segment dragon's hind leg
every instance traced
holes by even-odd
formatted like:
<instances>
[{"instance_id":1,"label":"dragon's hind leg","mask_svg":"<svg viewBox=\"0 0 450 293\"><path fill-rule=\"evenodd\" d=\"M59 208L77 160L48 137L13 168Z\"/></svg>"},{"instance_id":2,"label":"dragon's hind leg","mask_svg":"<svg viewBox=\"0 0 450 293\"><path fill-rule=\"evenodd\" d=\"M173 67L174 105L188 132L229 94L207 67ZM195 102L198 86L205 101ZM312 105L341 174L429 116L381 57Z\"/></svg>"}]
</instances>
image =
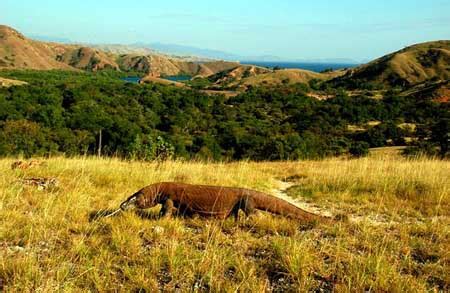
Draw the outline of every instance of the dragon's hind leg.
<instances>
[{"instance_id":1,"label":"dragon's hind leg","mask_svg":"<svg viewBox=\"0 0 450 293\"><path fill-rule=\"evenodd\" d=\"M233 208L231 214L230 212L230 216L233 215L236 221L239 219L239 211L241 210L245 213L246 217L250 216L250 215L255 213L255 207L254 203L251 198L246 197L241 199L237 202Z\"/></svg>"}]
</instances>

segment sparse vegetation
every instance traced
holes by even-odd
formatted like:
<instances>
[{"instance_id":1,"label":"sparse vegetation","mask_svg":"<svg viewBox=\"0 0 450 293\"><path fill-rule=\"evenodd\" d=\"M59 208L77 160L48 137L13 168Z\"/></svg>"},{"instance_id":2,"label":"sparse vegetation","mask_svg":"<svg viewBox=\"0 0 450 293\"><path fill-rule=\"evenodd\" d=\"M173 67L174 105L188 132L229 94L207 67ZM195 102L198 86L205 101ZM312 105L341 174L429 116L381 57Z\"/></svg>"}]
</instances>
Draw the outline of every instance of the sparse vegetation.
<instances>
[{"instance_id":1,"label":"sparse vegetation","mask_svg":"<svg viewBox=\"0 0 450 293\"><path fill-rule=\"evenodd\" d=\"M190 291L312 291L317 290L342 292L355 291L414 292L447 291L450 286L448 245L449 241L449 162L425 159L412 160L368 157L363 159L313 161L282 163L205 163L170 161L159 163L128 162L115 159L77 158L72 159L54 158L46 160L46 164L25 171L11 170L12 159L0 159L0 197L0 228L1 250L0 283L6 292L59 291ZM287 191L293 197L300 197L336 214L347 213L351 221L332 226L323 225L307 227L293 221L263 213L252 218L235 223L232 219L221 221L196 218L190 219L152 219L158 210L137 214L130 212L114 218L89 220L97 211L116 207L128 195L145 185L161 181L173 181L247 187L268 192L278 187L278 179L285 179L300 187ZM61 183L58 189L39 191L32 187L22 186L18 178L31 177L57 177Z\"/></svg>"}]
</instances>

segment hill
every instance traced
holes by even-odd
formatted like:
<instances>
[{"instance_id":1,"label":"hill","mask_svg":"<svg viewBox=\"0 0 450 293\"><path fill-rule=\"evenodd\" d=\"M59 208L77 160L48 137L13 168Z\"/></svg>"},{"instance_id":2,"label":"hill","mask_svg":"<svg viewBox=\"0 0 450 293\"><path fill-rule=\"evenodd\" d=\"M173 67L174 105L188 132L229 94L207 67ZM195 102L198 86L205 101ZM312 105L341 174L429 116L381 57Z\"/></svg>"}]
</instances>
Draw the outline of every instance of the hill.
<instances>
[{"instance_id":1,"label":"hill","mask_svg":"<svg viewBox=\"0 0 450 293\"><path fill-rule=\"evenodd\" d=\"M57 60L57 54L53 47L47 43L31 40L27 38L17 31L9 27L0 24L0 68L17 69L29 69L46 70L53 69L70 70L75 68Z\"/></svg>"},{"instance_id":2,"label":"hill","mask_svg":"<svg viewBox=\"0 0 450 293\"><path fill-rule=\"evenodd\" d=\"M272 72L271 70L266 68L248 65L244 65L220 72L214 75L210 76L209 80L213 82L216 85L221 85L227 87L231 87L239 85L243 79L267 73Z\"/></svg>"},{"instance_id":3,"label":"hill","mask_svg":"<svg viewBox=\"0 0 450 293\"><path fill-rule=\"evenodd\" d=\"M14 69L59 70L77 70L75 69L94 71L105 69L118 69L114 56L95 49L73 45L67 45L63 44L42 42L29 39L17 31L7 26L0 26L0 68Z\"/></svg>"},{"instance_id":4,"label":"hill","mask_svg":"<svg viewBox=\"0 0 450 293\"><path fill-rule=\"evenodd\" d=\"M194 69L193 74L194 72L193 76L205 77L210 76L219 72L222 72L234 68L242 66L240 64L236 62L218 61L209 61L211 62L201 63L190 63L190 66Z\"/></svg>"},{"instance_id":5,"label":"hill","mask_svg":"<svg viewBox=\"0 0 450 293\"><path fill-rule=\"evenodd\" d=\"M408 87L414 86L423 82L431 80L446 80L450 79L450 41L437 41L433 42L423 43L407 47L401 50L375 60L369 63L348 71L345 75L332 81L335 85L356 88L364 86L384 86L393 87L395 86Z\"/></svg>"},{"instance_id":6,"label":"hill","mask_svg":"<svg viewBox=\"0 0 450 293\"><path fill-rule=\"evenodd\" d=\"M266 85L270 86L284 84L308 83L310 81L314 79L323 80L328 80L332 78L343 74L345 71L335 71L327 73L320 73L299 69L291 69L273 70L263 67L248 65L244 65L226 71L220 72L207 78L216 87L245 89L251 86L257 86Z\"/></svg>"},{"instance_id":7,"label":"hill","mask_svg":"<svg viewBox=\"0 0 450 293\"><path fill-rule=\"evenodd\" d=\"M177 58L155 53L151 50L119 45L100 45L91 47L83 45L54 43L31 40L12 28L2 25L0 29L0 68L6 69L65 70L83 70L87 71L110 70L120 70L128 72L135 72L155 77L185 74L191 76L209 76L224 70L237 67L240 63L221 61L199 60L192 58Z\"/></svg>"},{"instance_id":8,"label":"hill","mask_svg":"<svg viewBox=\"0 0 450 293\"><path fill-rule=\"evenodd\" d=\"M168 75L170 76L179 74L180 70L177 65L174 61L165 57L156 55L138 55L132 54L130 55L122 55L117 59L120 69L124 71L132 71L141 72L145 74L158 77L162 75Z\"/></svg>"},{"instance_id":9,"label":"hill","mask_svg":"<svg viewBox=\"0 0 450 293\"><path fill-rule=\"evenodd\" d=\"M184 83L173 81L166 79L161 78L150 75L146 75L148 76L143 77L140 82L141 83L145 84L146 83L155 83L165 85L173 85L179 87L186 87L186 85Z\"/></svg>"},{"instance_id":10,"label":"hill","mask_svg":"<svg viewBox=\"0 0 450 293\"><path fill-rule=\"evenodd\" d=\"M327 73L318 73L311 71L299 69L285 69L281 70L278 70L271 72L253 76L246 78L240 83L245 86L254 86L264 84L273 85L284 84L307 83L313 79L326 80L341 74L342 71L338 71Z\"/></svg>"},{"instance_id":11,"label":"hill","mask_svg":"<svg viewBox=\"0 0 450 293\"><path fill-rule=\"evenodd\" d=\"M240 66L240 63L222 61L194 62L176 58L170 58L160 55L137 55L122 55L117 58L120 69L124 71L130 71L141 72L148 76L153 77L169 76L184 75L202 77L207 77L215 74L219 72Z\"/></svg>"},{"instance_id":12,"label":"hill","mask_svg":"<svg viewBox=\"0 0 450 293\"><path fill-rule=\"evenodd\" d=\"M116 57L112 54L108 54L99 50L94 49L86 47L60 46L63 52L62 54L57 56L57 60L78 69L91 71L106 70L104 69L115 70L119 70L119 65L115 62Z\"/></svg>"}]
</instances>

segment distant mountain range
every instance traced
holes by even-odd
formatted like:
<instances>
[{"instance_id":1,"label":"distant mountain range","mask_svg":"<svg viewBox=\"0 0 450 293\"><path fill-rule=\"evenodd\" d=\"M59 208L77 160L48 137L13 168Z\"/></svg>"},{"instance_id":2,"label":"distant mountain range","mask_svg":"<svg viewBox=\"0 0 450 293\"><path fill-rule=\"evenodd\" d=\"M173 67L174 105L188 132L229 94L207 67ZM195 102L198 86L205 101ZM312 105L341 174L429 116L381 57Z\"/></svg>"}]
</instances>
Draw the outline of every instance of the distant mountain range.
<instances>
[{"instance_id":1,"label":"distant mountain range","mask_svg":"<svg viewBox=\"0 0 450 293\"><path fill-rule=\"evenodd\" d=\"M248 56L240 55L218 50L205 49L191 46L186 46L174 44L154 43L136 43L131 46L154 50L160 53L178 56L178 57L187 56L196 56L202 58L216 59L220 60L246 62L284 62L307 63L318 63L341 64L358 64L358 62L354 60L346 58L332 58L310 59L288 59L272 55Z\"/></svg>"},{"instance_id":2,"label":"distant mountain range","mask_svg":"<svg viewBox=\"0 0 450 293\"><path fill-rule=\"evenodd\" d=\"M53 37L41 35L29 35L31 36L27 36L31 39L46 42L54 42L66 44L70 44L74 43L73 41L67 38L57 37Z\"/></svg>"},{"instance_id":3,"label":"distant mountain range","mask_svg":"<svg viewBox=\"0 0 450 293\"><path fill-rule=\"evenodd\" d=\"M272 55L248 56L236 54L219 50L208 49L182 45L153 42L151 43L139 42L130 45L116 44L83 44L92 47L99 48L105 51L118 54L126 54L132 52L138 52L157 53L182 58L187 58L203 60L208 59L212 59L229 61L252 62L282 62L305 63L345 64L357 64L362 63L349 58L329 58L295 59L284 58ZM68 44L78 43L66 38L53 37L38 35L33 35L29 38L36 40L47 42L54 42Z\"/></svg>"},{"instance_id":4,"label":"distant mountain range","mask_svg":"<svg viewBox=\"0 0 450 293\"><path fill-rule=\"evenodd\" d=\"M150 48L154 50L162 53L167 54L178 56L196 56L206 58L222 60L233 61L239 61L240 57L234 54L222 51L217 50L205 49L188 46L178 45L174 44L152 43L147 44L145 43L137 43L132 45L139 47Z\"/></svg>"}]
</instances>

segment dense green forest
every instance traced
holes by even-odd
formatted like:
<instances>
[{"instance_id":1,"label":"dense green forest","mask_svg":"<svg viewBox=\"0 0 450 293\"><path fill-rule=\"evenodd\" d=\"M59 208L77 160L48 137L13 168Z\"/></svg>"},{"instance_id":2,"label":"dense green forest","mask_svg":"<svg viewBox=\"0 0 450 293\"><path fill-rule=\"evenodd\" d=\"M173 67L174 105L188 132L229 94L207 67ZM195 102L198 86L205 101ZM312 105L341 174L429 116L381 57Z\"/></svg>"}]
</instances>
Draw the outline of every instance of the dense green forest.
<instances>
[{"instance_id":1,"label":"dense green forest","mask_svg":"<svg viewBox=\"0 0 450 293\"><path fill-rule=\"evenodd\" d=\"M0 76L25 81L29 85L0 88L0 155L64 155L97 154L101 131L102 154L143 159L154 159L173 155L177 157L220 160L241 159L264 160L277 160L325 157L347 153L363 155L368 147L379 147L387 145L406 145L404 137L422 137L429 147L440 146L441 152L446 151L446 128L448 131L448 104L402 97L393 91L387 93L383 99L374 99L368 95L349 97L344 91L336 90L337 98L321 101L308 97L309 86L303 84L253 88L235 97L228 98L223 95L208 95L196 90L156 84L141 85L122 82L120 73L109 72L95 73L81 73L54 71L1 71ZM363 125L370 121L382 121L378 125L357 131L350 131L348 125ZM418 134L400 127L401 123L414 123L417 127Z\"/></svg>"}]
</instances>

